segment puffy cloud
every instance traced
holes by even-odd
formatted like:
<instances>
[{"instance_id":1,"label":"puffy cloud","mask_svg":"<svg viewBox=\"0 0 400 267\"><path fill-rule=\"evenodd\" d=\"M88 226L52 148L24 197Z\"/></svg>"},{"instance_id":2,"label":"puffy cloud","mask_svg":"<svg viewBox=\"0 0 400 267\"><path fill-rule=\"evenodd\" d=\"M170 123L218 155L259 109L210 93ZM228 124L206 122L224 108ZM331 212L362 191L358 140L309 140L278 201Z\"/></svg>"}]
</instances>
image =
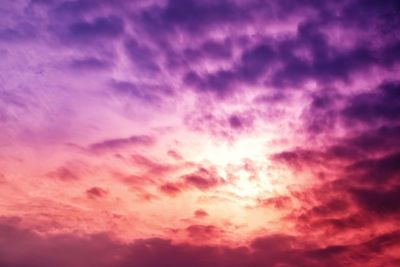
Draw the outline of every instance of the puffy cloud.
<instances>
[{"instance_id":1,"label":"puffy cloud","mask_svg":"<svg viewBox=\"0 0 400 267\"><path fill-rule=\"evenodd\" d=\"M0 214L21 215L23 219L1 218L0 265L9 267L84 266L216 266L397 266L399 212L400 160L400 85L397 77L400 59L398 1L359 0L331 1L258 0L238 1L153 0L147 1L74 0L70 1L35 0L29 1L17 0L0 8L0 50L2 75L0 93L0 123L5 132L0 138L1 177L7 177L6 183L0 183L2 199ZM51 205L48 199L56 198L78 214L78 210L87 210L99 222L108 210L117 210L121 220L134 213L134 228L127 218L122 228L108 226L112 234L141 237L121 243L104 234L80 236L62 231L64 222L54 219L56 215L64 218L73 213ZM37 206L31 217L45 217L60 223L59 234L51 235L53 227L42 225L40 235L29 229L29 216L25 214L31 201ZM90 220L67 228L73 233L96 228ZM33 178L44 175L55 180L36 183ZM57 181L72 182L62 189ZM192 214L190 219L180 219L182 214ZM165 225L177 231L166 233ZM90 164L93 173L84 171ZM163 238L145 239L160 234ZM243 247L228 246L243 242ZM125 133L149 133L130 136ZM46 199L38 204L38 197Z\"/></svg>"}]
</instances>

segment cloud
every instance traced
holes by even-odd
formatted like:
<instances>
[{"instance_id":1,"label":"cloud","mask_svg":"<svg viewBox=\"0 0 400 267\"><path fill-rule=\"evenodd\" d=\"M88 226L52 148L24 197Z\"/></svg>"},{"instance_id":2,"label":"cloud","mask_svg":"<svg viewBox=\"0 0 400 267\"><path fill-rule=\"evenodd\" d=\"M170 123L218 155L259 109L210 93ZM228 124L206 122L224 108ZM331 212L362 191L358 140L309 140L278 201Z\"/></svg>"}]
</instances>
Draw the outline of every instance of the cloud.
<instances>
[{"instance_id":1,"label":"cloud","mask_svg":"<svg viewBox=\"0 0 400 267\"><path fill-rule=\"evenodd\" d=\"M253 118L251 117L246 117L234 114L235 115L231 115L228 120L231 128L237 130L241 130L245 128L251 128L253 123Z\"/></svg>"},{"instance_id":2,"label":"cloud","mask_svg":"<svg viewBox=\"0 0 400 267\"><path fill-rule=\"evenodd\" d=\"M93 187L91 188L86 190L86 193L87 197L93 199L105 197L108 193L106 190L99 187Z\"/></svg>"},{"instance_id":3,"label":"cloud","mask_svg":"<svg viewBox=\"0 0 400 267\"><path fill-rule=\"evenodd\" d=\"M0 30L0 42L21 42L28 41L36 37L37 35L35 27L32 24L26 23L18 25L14 28L4 28Z\"/></svg>"},{"instance_id":4,"label":"cloud","mask_svg":"<svg viewBox=\"0 0 400 267\"><path fill-rule=\"evenodd\" d=\"M128 55L134 65L140 70L148 71L148 72L152 73L156 73L160 71L160 69L158 65L154 59L155 59L155 54L147 47L138 43L136 40L130 40L125 43L125 47Z\"/></svg>"},{"instance_id":5,"label":"cloud","mask_svg":"<svg viewBox=\"0 0 400 267\"><path fill-rule=\"evenodd\" d=\"M184 159L182 155L178 152L174 150L168 150L167 155L171 157L176 160L182 160Z\"/></svg>"},{"instance_id":6,"label":"cloud","mask_svg":"<svg viewBox=\"0 0 400 267\"><path fill-rule=\"evenodd\" d=\"M75 169L74 171L71 167L67 167L63 166L65 167L61 167L54 171L48 173L47 176L51 178L58 179L62 181L68 182L69 181L75 181L80 179L80 176L76 173Z\"/></svg>"},{"instance_id":7,"label":"cloud","mask_svg":"<svg viewBox=\"0 0 400 267\"><path fill-rule=\"evenodd\" d=\"M209 91L214 92L218 95L223 96L232 92L240 82L251 83L255 82L260 76L262 76L269 66L270 62L274 61L275 57L276 57L274 51L268 45L262 44L243 52L239 61L231 70L220 70L214 73L207 74L203 77L195 72L191 72L187 73L184 79L188 85L192 85L200 91Z\"/></svg>"},{"instance_id":8,"label":"cloud","mask_svg":"<svg viewBox=\"0 0 400 267\"><path fill-rule=\"evenodd\" d=\"M158 104L162 102L163 98L173 93L169 90L165 89L160 86L156 86L149 84L138 84L127 81L111 80L110 84L112 88L112 92L117 96L119 95L127 98L131 98L139 100L145 103Z\"/></svg>"},{"instance_id":9,"label":"cloud","mask_svg":"<svg viewBox=\"0 0 400 267\"><path fill-rule=\"evenodd\" d=\"M398 150L400 147L400 142L397 137L400 132L400 126L387 124L388 125L381 126L377 128L367 129L363 132L352 137L345 139L343 145L352 149L353 151L356 150L360 151L369 155L378 153L387 152L389 153Z\"/></svg>"},{"instance_id":10,"label":"cloud","mask_svg":"<svg viewBox=\"0 0 400 267\"><path fill-rule=\"evenodd\" d=\"M178 178L178 180L174 182L169 182L162 184L159 188L161 191L171 196L175 196L185 191L189 191L195 189L202 191L207 191L217 187L224 184L226 182L222 178L218 176L218 174L211 170L208 170L204 168L199 168L198 170L192 173L184 175Z\"/></svg>"},{"instance_id":11,"label":"cloud","mask_svg":"<svg viewBox=\"0 0 400 267\"><path fill-rule=\"evenodd\" d=\"M400 109L400 83L397 81L383 82L374 92L358 95L348 100L348 104L342 112L343 117L350 122L372 123L392 121L399 121L400 117L399 113Z\"/></svg>"},{"instance_id":12,"label":"cloud","mask_svg":"<svg viewBox=\"0 0 400 267\"><path fill-rule=\"evenodd\" d=\"M368 212L373 212L380 215L393 214L393 215L397 214L400 210L400 188L397 187L389 190L359 189L351 189L350 192L351 194L362 209L364 209Z\"/></svg>"},{"instance_id":13,"label":"cloud","mask_svg":"<svg viewBox=\"0 0 400 267\"><path fill-rule=\"evenodd\" d=\"M389 232L372 238L364 242L350 245L307 248L302 241L290 236L279 234L255 238L248 247L231 247L220 245L193 245L185 243L174 243L166 239L139 239L129 243L120 243L112 239L106 234L100 234L84 236L70 234L42 236L20 227L20 223L11 223L12 220L2 217L0 231L3 237L0 241L0 265L10 267L63 266L96 266L100 267L119 266L123 267L128 266L194 266L203 267L212 265L217 267L238 266L300 266L317 267L322 263L326 266L342 267L344 263L355 266L362 263L385 264L390 267L395 266L396 258L388 253L391 248L398 248L399 231ZM211 234L213 227L204 227L192 226L193 232Z\"/></svg>"},{"instance_id":14,"label":"cloud","mask_svg":"<svg viewBox=\"0 0 400 267\"><path fill-rule=\"evenodd\" d=\"M188 175L183 178L185 183L188 185L193 186L201 190L206 190L217 185L218 184L218 180L212 177L210 178L206 178L199 175L194 174L192 175Z\"/></svg>"},{"instance_id":15,"label":"cloud","mask_svg":"<svg viewBox=\"0 0 400 267\"><path fill-rule=\"evenodd\" d=\"M208 216L208 213L205 211L201 209L199 209L195 211L194 214L196 218L203 218Z\"/></svg>"},{"instance_id":16,"label":"cloud","mask_svg":"<svg viewBox=\"0 0 400 267\"><path fill-rule=\"evenodd\" d=\"M340 233L348 233L355 232L372 225L373 223L373 217L369 217L364 214L360 213L353 213L355 214L346 215L339 217L322 217L305 220L304 223L307 224L310 229L323 229L328 233L332 235L337 235Z\"/></svg>"},{"instance_id":17,"label":"cloud","mask_svg":"<svg viewBox=\"0 0 400 267\"><path fill-rule=\"evenodd\" d=\"M103 39L114 39L120 36L124 33L124 26L123 22L119 17L115 16L110 16L106 17L100 17L96 18L92 21L84 21L74 22L69 26L65 37L70 41L79 42L92 42L99 41Z\"/></svg>"},{"instance_id":18,"label":"cloud","mask_svg":"<svg viewBox=\"0 0 400 267\"><path fill-rule=\"evenodd\" d=\"M197 225L191 225L186 228L187 234L188 232L189 237L199 241L206 241L212 239L220 238L224 231L213 225L199 225L195 224Z\"/></svg>"},{"instance_id":19,"label":"cloud","mask_svg":"<svg viewBox=\"0 0 400 267\"><path fill-rule=\"evenodd\" d=\"M256 108L240 111L224 112L215 107L211 106L206 109L187 114L184 120L185 125L191 130L202 133L208 134L218 139L232 140L236 140L245 135L254 131L257 126L257 123L259 119L259 112Z\"/></svg>"},{"instance_id":20,"label":"cloud","mask_svg":"<svg viewBox=\"0 0 400 267\"><path fill-rule=\"evenodd\" d=\"M290 208L292 203L291 198L288 196L279 196L277 197L270 198L264 199L259 199L258 201L260 206L265 207L273 207L280 210Z\"/></svg>"},{"instance_id":21,"label":"cloud","mask_svg":"<svg viewBox=\"0 0 400 267\"><path fill-rule=\"evenodd\" d=\"M175 196L181 193L181 187L180 189L179 185L172 183L166 183L160 186L160 190L164 193L170 196Z\"/></svg>"},{"instance_id":22,"label":"cloud","mask_svg":"<svg viewBox=\"0 0 400 267\"><path fill-rule=\"evenodd\" d=\"M184 80L189 86L193 86L198 92L213 92L219 96L231 95L243 85L263 84L277 88L283 88L287 87L301 89L306 82L315 81L321 84L332 83L337 81L347 83L357 74L369 71L373 66L388 68L394 66L399 59L398 45L388 44L377 48L362 40L354 42L351 48L343 49L338 43L333 43L328 34L329 30L336 27L343 30L345 22L354 22L354 18L348 12L346 4L333 5L319 5L304 5L303 8L311 7L317 11L316 18L306 19L298 25L296 34L278 38L258 38L251 47L237 44L241 51L241 56L232 62L231 66L218 69L213 72L205 71L190 71L184 76ZM327 17L325 12L337 12L344 22L340 23L336 17L332 16ZM287 8L289 3L274 3L270 5ZM247 11L257 7L263 11L263 7L249 4ZM384 12L383 8L375 7L378 9L374 15ZM366 17L358 17L360 24ZM294 5L296 9L301 7ZM235 20L231 20L234 26Z\"/></svg>"},{"instance_id":23,"label":"cloud","mask_svg":"<svg viewBox=\"0 0 400 267\"><path fill-rule=\"evenodd\" d=\"M92 57L86 57L88 58L78 59L73 60L69 63L69 67L74 71L91 70L95 71L98 70L106 70L112 67L112 63L106 60L96 58Z\"/></svg>"},{"instance_id":24,"label":"cloud","mask_svg":"<svg viewBox=\"0 0 400 267\"><path fill-rule=\"evenodd\" d=\"M102 1L82 0L68 1L58 2L50 0L35 0L31 2L35 3L33 4L41 3L54 6L54 12L58 15L71 15L71 16L79 14L79 15L86 14L91 11L97 10L103 6L108 1Z\"/></svg>"},{"instance_id":25,"label":"cloud","mask_svg":"<svg viewBox=\"0 0 400 267\"><path fill-rule=\"evenodd\" d=\"M218 25L225 22L230 23L237 21L242 21L246 19L247 14L240 13L240 9L238 9L236 4L230 1L221 1L217 3L210 1L199 2L191 0L189 1L173 0L169 0L164 7L156 6L144 11L138 19L142 22L147 31L157 37L167 34L173 34L178 30L182 30L189 34L196 32L200 33L211 26Z\"/></svg>"},{"instance_id":26,"label":"cloud","mask_svg":"<svg viewBox=\"0 0 400 267\"><path fill-rule=\"evenodd\" d=\"M14 192L8 192L13 205L30 202L43 189L38 184L30 195L29 179L16 182L12 173L21 165L22 177L31 177L29 166L44 166L40 161L50 147L56 161L85 156L71 151L48 139L55 129L66 129L63 117L68 115L74 123L64 138L75 144L81 138L95 140L93 129L108 122L104 118L116 118L101 136L112 136L112 127L127 127L127 131L147 128L158 136L138 135L100 140L82 148L92 156L130 151L130 156L120 155L110 158L89 157L91 162L124 184L139 204L135 209L138 223L132 231L138 235L154 236L160 228L142 225L148 213L162 206L161 217L173 218L169 204L192 198L213 199L192 214L180 232L190 244L167 239L139 239L120 244L107 234L80 236L73 234L83 229L70 229L71 233L49 235L45 230L41 236L28 229L19 228L20 220L0 219L4 239L0 238L0 265L10 267L83 266L87 267L164 266L269 266L273 267L304 266L396 266L400 263L392 251L397 251L400 173L400 84L397 78L400 59L399 1L359 0L334 1L256 0L241 1L231 0L155 0L147 1L75 0L67 1L33 0L15 1L0 8L0 50L5 85L0 90L0 122L6 131L0 145L6 149L4 176L8 178L3 194L8 200L7 189L17 185L23 193L15 201ZM65 196L61 201L70 206L75 192L81 192L89 206L94 209L107 200L113 186L84 184L85 171L67 162L45 172L45 176L64 182L73 182L70 189L59 188ZM215 158L204 144L215 141L215 145L233 145L243 137L266 137L255 145L257 150L265 147L265 158L256 156L239 166L202 167L203 162L191 162L192 158ZM230 188L242 188L232 176L243 177L254 188L265 178L271 181L271 188L253 197L243 198L226 191ZM227 233L221 218L230 216L239 209L246 217L246 225ZM228 247L227 235L250 242L242 247ZM235 207L226 206L227 212L217 212L226 193ZM131 194L117 196L121 207L131 207ZM19 214L19 209L5 207L4 213ZM255 202L255 208L242 207L247 200ZM143 110L148 123L138 121ZM225 172L229 174L227 180L218 175ZM252 235L266 231L270 234L264 236ZM196 202L186 210L190 215ZM273 215L264 220L266 210ZM241 153L241 149L232 149L232 153ZM90 229L90 221L81 223ZM54 185L51 194L59 193ZM166 127L175 131L162 132ZM40 146L36 140L46 140ZM230 220L242 220L233 216Z\"/></svg>"},{"instance_id":27,"label":"cloud","mask_svg":"<svg viewBox=\"0 0 400 267\"><path fill-rule=\"evenodd\" d=\"M198 47L194 48L191 47L184 50L182 54L183 58L193 63L203 62L209 60L213 60L217 61L222 60L227 60L231 59L233 55L232 46L232 41L226 39L222 41L218 41L210 39L211 40L207 40Z\"/></svg>"},{"instance_id":28,"label":"cloud","mask_svg":"<svg viewBox=\"0 0 400 267\"><path fill-rule=\"evenodd\" d=\"M391 181L396 180L400 182L400 167L398 163L400 159L400 154L399 152L390 154L380 158L371 159L367 159L356 162L348 167L348 171L355 171L357 176L361 178L365 182L371 182L376 185L380 184L384 184Z\"/></svg>"},{"instance_id":29,"label":"cloud","mask_svg":"<svg viewBox=\"0 0 400 267\"><path fill-rule=\"evenodd\" d=\"M143 135L136 135L126 138L125 138L108 139L100 142L94 143L88 146L88 150L94 153L103 152L114 152L117 150L131 147L132 146L150 146L154 144L155 140L151 136Z\"/></svg>"},{"instance_id":30,"label":"cloud","mask_svg":"<svg viewBox=\"0 0 400 267\"><path fill-rule=\"evenodd\" d=\"M85 238L81 238L77 236L69 235L62 235L51 237L42 237L26 229L20 229L15 226L2 223L0 230L4 238L0 241L0 248L1 254L0 261L0 265L4 266L13 267L19 266L23 267L52 266L56 265L61 267L73 265L88 266L106 266L114 261L112 259L117 253L118 247L106 235L96 235ZM100 258L96 256L102 255ZM109 251L114 249L114 252Z\"/></svg>"}]
</instances>

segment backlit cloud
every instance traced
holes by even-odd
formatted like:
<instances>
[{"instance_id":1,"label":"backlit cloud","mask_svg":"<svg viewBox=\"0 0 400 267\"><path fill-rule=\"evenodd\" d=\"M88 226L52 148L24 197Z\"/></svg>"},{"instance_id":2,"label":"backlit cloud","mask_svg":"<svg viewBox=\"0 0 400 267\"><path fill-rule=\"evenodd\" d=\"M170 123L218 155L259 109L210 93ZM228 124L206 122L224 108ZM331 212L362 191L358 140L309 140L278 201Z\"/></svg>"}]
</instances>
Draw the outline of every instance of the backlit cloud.
<instances>
[{"instance_id":1,"label":"backlit cloud","mask_svg":"<svg viewBox=\"0 0 400 267\"><path fill-rule=\"evenodd\" d=\"M0 7L0 265L7 267L85 266L199 266L272 266L276 267L351 266L399 266L400 194L400 6L398 0L341 0L337 1L253 0L140 0L136 1L108 0L15 0Z\"/></svg>"}]
</instances>

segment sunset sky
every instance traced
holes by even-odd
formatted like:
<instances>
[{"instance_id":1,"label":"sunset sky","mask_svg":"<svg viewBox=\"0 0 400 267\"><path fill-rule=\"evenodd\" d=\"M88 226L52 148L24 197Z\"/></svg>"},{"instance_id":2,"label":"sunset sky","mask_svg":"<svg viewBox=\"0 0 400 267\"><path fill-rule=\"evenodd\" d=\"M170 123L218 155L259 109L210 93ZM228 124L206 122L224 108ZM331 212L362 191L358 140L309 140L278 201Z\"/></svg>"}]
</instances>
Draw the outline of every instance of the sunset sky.
<instances>
[{"instance_id":1,"label":"sunset sky","mask_svg":"<svg viewBox=\"0 0 400 267\"><path fill-rule=\"evenodd\" d=\"M400 1L395 0L99 0L2 0L0 6L0 267L362 267L400 267Z\"/></svg>"}]
</instances>

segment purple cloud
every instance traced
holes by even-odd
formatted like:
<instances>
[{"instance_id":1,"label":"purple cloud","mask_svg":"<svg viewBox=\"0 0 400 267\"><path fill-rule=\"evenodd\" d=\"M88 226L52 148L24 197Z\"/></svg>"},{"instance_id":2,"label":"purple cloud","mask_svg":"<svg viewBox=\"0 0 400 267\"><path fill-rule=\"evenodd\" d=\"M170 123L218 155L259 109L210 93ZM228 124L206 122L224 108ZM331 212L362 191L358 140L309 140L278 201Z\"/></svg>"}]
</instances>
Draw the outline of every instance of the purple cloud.
<instances>
[{"instance_id":1,"label":"purple cloud","mask_svg":"<svg viewBox=\"0 0 400 267\"><path fill-rule=\"evenodd\" d=\"M135 135L137 136L132 136L128 138L124 138L110 139L95 143L92 144L88 146L88 150L92 152L101 152L114 151L120 149L126 148L132 146L149 146L153 145L155 141L152 137L144 135Z\"/></svg>"}]
</instances>

